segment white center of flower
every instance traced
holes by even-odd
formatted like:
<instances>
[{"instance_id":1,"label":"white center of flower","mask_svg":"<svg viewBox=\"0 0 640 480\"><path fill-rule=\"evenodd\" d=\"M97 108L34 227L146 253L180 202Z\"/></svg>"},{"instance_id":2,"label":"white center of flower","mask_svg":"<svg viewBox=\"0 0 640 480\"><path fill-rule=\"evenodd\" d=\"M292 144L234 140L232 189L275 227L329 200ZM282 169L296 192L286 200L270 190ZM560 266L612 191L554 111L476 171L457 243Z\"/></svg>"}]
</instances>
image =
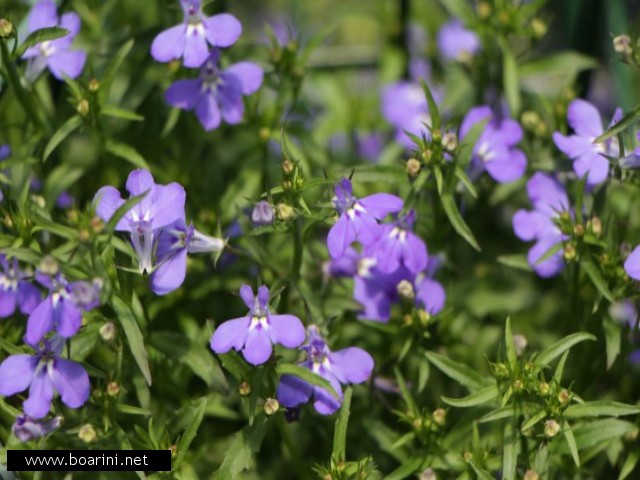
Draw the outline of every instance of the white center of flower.
<instances>
[{"instance_id":1,"label":"white center of flower","mask_svg":"<svg viewBox=\"0 0 640 480\"><path fill-rule=\"evenodd\" d=\"M268 321L266 316L252 316L249 328L249 332L253 330L259 326L264 329L267 330L269 327Z\"/></svg>"},{"instance_id":2,"label":"white center of flower","mask_svg":"<svg viewBox=\"0 0 640 480\"><path fill-rule=\"evenodd\" d=\"M394 227L391 231L389 235L390 238L398 238L399 242L404 242L406 239L407 235L407 231L403 229L397 228L399 227Z\"/></svg>"},{"instance_id":3,"label":"white center of flower","mask_svg":"<svg viewBox=\"0 0 640 480\"><path fill-rule=\"evenodd\" d=\"M479 146L477 152L477 156L485 163L491 161L495 155L495 153L490 147L489 142L485 140Z\"/></svg>"},{"instance_id":4,"label":"white center of flower","mask_svg":"<svg viewBox=\"0 0 640 480\"><path fill-rule=\"evenodd\" d=\"M0 291L16 291L17 289L18 283L17 279L3 275L0 275Z\"/></svg>"},{"instance_id":5,"label":"white center of flower","mask_svg":"<svg viewBox=\"0 0 640 480\"><path fill-rule=\"evenodd\" d=\"M44 41L39 44L39 47L41 55L47 57L54 53L55 49L51 42L52 41Z\"/></svg>"},{"instance_id":6,"label":"white center of flower","mask_svg":"<svg viewBox=\"0 0 640 480\"><path fill-rule=\"evenodd\" d=\"M366 209L359 204L355 203L352 208L348 209L347 212L348 217L353 220L355 217L357 212L366 212Z\"/></svg>"},{"instance_id":7,"label":"white center of flower","mask_svg":"<svg viewBox=\"0 0 640 480\"><path fill-rule=\"evenodd\" d=\"M199 16L196 16L193 22L190 20L187 26L186 33L187 36L200 36L205 37L205 29L203 24Z\"/></svg>"},{"instance_id":8,"label":"white center of flower","mask_svg":"<svg viewBox=\"0 0 640 480\"><path fill-rule=\"evenodd\" d=\"M371 271L375 266L377 264L377 260L374 258L370 258L366 257L368 258L363 258L358 261L357 268L358 276L363 277L368 277L371 275Z\"/></svg>"}]
</instances>

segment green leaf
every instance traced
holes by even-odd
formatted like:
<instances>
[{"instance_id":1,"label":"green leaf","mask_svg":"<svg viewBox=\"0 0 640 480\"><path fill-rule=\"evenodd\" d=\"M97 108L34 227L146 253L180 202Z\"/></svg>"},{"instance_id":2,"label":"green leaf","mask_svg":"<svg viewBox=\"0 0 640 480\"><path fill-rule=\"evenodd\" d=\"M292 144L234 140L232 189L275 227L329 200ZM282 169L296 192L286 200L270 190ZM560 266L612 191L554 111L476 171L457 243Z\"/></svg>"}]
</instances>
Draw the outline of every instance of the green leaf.
<instances>
[{"instance_id":1,"label":"green leaf","mask_svg":"<svg viewBox=\"0 0 640 480\"><path fill-rule=\"evenodd\" d=\"M571 334L565 337L551 345L538 354L536 358L536 363L543 365L547 365L556 358L569 349L578 343L589 340L590 341L595 341L596 337L590 333L582 332Z\"/></svg>"},{"instance_id":2,"label":"green leaf","mask_svg":"<svg viewBox=\"0 0 640 480\"><path fill-rule=\"evenodd\" d=\"M536 453L533 465L533 469L539 474L541 479L547 478L547 474L549 465L549 449L547 441L543 441L540 445Z\"/></svg>"},{"instance_id":3,"label":"green leaf","mask_svg":"<svg viewBox=\"0 0 640 480\"><path fill-rule=\"evenodd\" d=\"M177 449L175 458L173 460L173 468L176 469L180 464L188 450L189 446L195 437L204 417L207 404L207 397L203 397L196 401L192 408L190 413L193 418L192 419L185 431L176 445Z\"/></svg>"},{"instance_id":4,"label":"green leaf","mask_svg":"<svg viewBox=\"0 0 640 480\"><path fill-rule=\"evenodd\" d=\"M74 131L82 125L82 118L78 115L74 115L67 120L51 137L44 150L43 157L43 161L46 161L58 145L63 141Z\"/></svg>"},{"instance_id":5,"label":"green leaf","mask_svg":"<svg viewBox=\"0 0 640 480\"><path fill-rule=\"evenodd\" d=\"M580 450L595 446L603 442L619 438L630 432L634 431L638 428L634 424L621 420L613 418L597 420L582 424L573 428L573 433L575 437L576 443Z\"/></svg>"},{"instance_id":6,"label":"green leaf","mask_svg":"<svg viewBox=\"0 0 640 480\"><path fill-rule=\"evenodd\" d=\"M478 251L482 251L472 232L464 221L456 205L452 194L448 193L444 193L441 197L441 200L443 208L452 225L456 231L461 236L474 248Z\"/></svg>"},{"instance_id":7,"label":"green leaf","mask_svg":"<svg viewBox=\"0 0 640 480\"><path fill-rule=\"evenodd\" d=\"M443 396L441 397L444 402L455 407L466 408L485 404L497 399L499 392L496 385L492 385L475 392L466 397L456 399Z\"/></svg>"},{"instance_id":8,"label":"green leaf","mask_svg":"<svg viewBox=\"0 0 640 480\"><path fill-rule=\"evenodd\" d=\"M505 95L509 106L510 112L513 117L517 118L521 108L521 99L518 72L518 66L514 55L506 42L500 42L503 53L503 86Z\"/></svg>"},{"instance_id":9,"label":"green leaf","mask_svg":"<svg viewBox=\"0 0 640 480\"><path fill-rule=\"evenodd\" d=\"M556 367L553 378L559 384L561 383L565 365L569 354L569 350L566 350L562 355Z\"/></svg>"},{"instance_id":10,"label":"green leaf","mask_svg":"<svg viewBox=\"0 0 640 480\"><path fill-rule=\"evenodd\" d=\"M619 354L621 349L621 333L622 329L619 323L609 318L605 318L603 321L603 328L605 336L607 364L607 370L610 369L615 360Z\"/></svg>"},{"instance_id":11,"label":"green leaf","mask_svg":"<svg viewBox=\"0 0 640 480\"><path fill-rule=\"evenodd\" d=\"M505 345L508 363L513 371L517 362L517 357L514 343L510 317L507 317L505 329Z\"/></svg>"},{"instance_id":12,"label":"green leaf","mask_svg":"<svg viewBox=\"0 0 640 480\"><path fill-rule=\"evenodd\" d=\"M547 416L546 408L541 408L524 423L521 427L521 432L525 432L542 420Z\"/></svg>"},{"instance_id":13,"label":"green leaf","mask_svg":"<svg viewBox=\"0 0 640 480\"><path fill-rule=\"evenodd\" d=\"M577 444L570 426L567 421L563 421L562 426L563 434L571 453L573 459L576 466L580 467L580 461Z\"/></svg>"},{"instance_id":14,"label":"green leaf","mask_svg":"<svg viewBox=\"0 0 640 480\"><path fill-rule=\"evenodd\" d=\"M59 27L46 27L35 31L28 35L24 42L15 50L15 58L21 58L27 49L36 45L39 43L53 40L67 36L70 32L68 29Z\"/></svg>"},{"instance_id":15,"label":"green leaf","mask_svg":"<svg viewBox=\"0 0 640 480\"><path fill-rule=\"evenodd\" d=\"M640 120L640 105L638 105L621 119L620 121L607 130L602 134L594 139L592 143L601 143L607 140L612 137L617 135L625 130L635 123Z\"/></svg>"},{"instance_id":16,"label":"green leaf","mask_svg":"<svg viewBox=\"0 0 640 480\"><path fill-rule=\"evenodd\" d=\"M408 409L415 415L419 415L419 410L416 403L408 389L406 382L399 368L395 367L394 371L400 393Z\"/></svg>"},{"instance_id":17,"label":"green leaf","mask_svg":"<svg viewBox=\"0 0 640 480\"><path fill-rule=\"evenodd\" d=\"M124 109L111 105L104 105L99 112L103 115L121 119L125 120L136 121L143 121L144 117L132 111Z\"/></svg>"},{"instance_id":18,"label":"green leaf","mask_svg":"<svg viewBox=\"0 0 640 480\"><path fill-rule=\"evenodd\" d=\"M111 86L122 63L130 51L134 44L134 40L130 39L122 45L113 57L113 59L109 65L100 83L100 91L101 104L105 103L106 98L111 88Z\"/></svg>"},{"instance_id":19,"label":"green leaf","mask_svg":"<svg viewBox=\"0 0 640 480\"><path fill-rule=\"evenodd\" d=\"M624 480L634 471L635 467L640 459L640 453L637 450L629 452L629 453L620 471L618 478L618 480Z\"/></svg>"},{"instance_id":20,"label":"green leaf","mask_svg":"<svg viewBox=\"0 0 640 480\"><path fill-rule=\"evenodd\" d=\"M117 404L116 410L121 413L133 415L148 416L152 415L151 410L139 407L129 405L121 404Z\"/></svg>"},{"instance_id":21,"label":"green leaf","mask_svg":"<svg viewBox=\"0 0 640 480\"><path fill-rule=\"evenodd\" d=\"M485 388L489 386L493 383L492 379L482 376L478 373L465 365L456 362L445 356L432 352L426 352L426 356L429 361L446 375L473 391L477 391Z\"/></svg>"},{"instance_id":22,"label":"green leaf","mask_svg":"<svg viewBox=\"0 0 640 480\"><path fill-rule=\"evenodd\" d=\"M517 269L529 272L533 271L532 270L527 260L527 256L523 254L511 254L507 255L504 255L497 257L497 260L500 264Z\"/></svg>"},{"instance_id":23,"label":"green leaf","mask_svg":"<svg viewBox=\"0 0 640 480\"><path fill-rule=\"evenodd\" d=\"M504 429L503 440L503 465L502 478L506 480L515 480L517 463L517 459L519 454L519 436L515 433L512 424L507 424Z\"/></svg>"},{"instance_id":24,"label":"green leaf","mask_svg":"<svg viewBox=\"0 0 640 480\"><path fill-rule=\"evenodd\" d=\"M490 473L490 472L483 468L478 465L475 461L471 460L470 459L469 463L479 479L484 480L495 480L493 476Z\"/></svg>"},{"instance_id":25,"label":"green leaf","mask_svg":"<svg viewBox=\"0 0 640 480\"><path fill-rule=\"evenodd\" d=\"M613 302L615 301L613 296L601 274L600 270L589 260L583 259L580 264L582 268L587 274L590 278L592 282L597 289L608 301Z\"/></svg>"},{"instance_id":26,"label":"green leaf","mask_svg":"<svg viewBox=\"0 0 640 480\"><path fill-rule=\"evenodd\" d=\"M597 60L593 58L574 51L566 51L549 55L524 63L519 66L519 71L522 76L526 76L544 74L550 74L567 75L570 68L573 71L578 71L595 68L598 66Z\"/></svg>"},{"instance_id":27,"label":"green leaf","mask_svg":"<svg viewBox=\"0 0 640 480\"><path fill-rule=\"evenodd\" d=\"M463 22L468 25L474 22L476 17L474 12L466 0L440 0L445 9L451 14L451 16L460 18Z\"/></svg>"},{"instance_id":28,"label":"green leaf","mask_svg":"<svg viewBox=\"0 0 640 480\"><path fill-rule=\"evenodd\" d=\"M477 192L473 183L469 178L464 170L460 166L456 165L454 170L454 174L467 189L471 195L475 198L479 197L478 196Z\"/></svg>"},{"instance_id":29,"label":"green leaf","mask_svg":"<svg viewBox=\"0 0 640 480\"><path fill-rule=\"evenodd\" d=\"M262 443L266 430L267 422L264 414L260 414L252 426L246 427L234 435L233 441L227 451L220 467L215 473L213 477L214 480L227 480L237 478L243 470L250 468L252 456L258 452Z\"/></svg>"},{"instance_id":30,"label":"green leaf","mask_svg":"<svg viewBox=\"0 0 640 480\"><path fill-rule=\"evenodd\" d=\"M303 367L292 364L279 364L277 368L277 372L279 376L284 375L292 375L301 379L308 383L325 389L333 396L337 399L341 399L328 380L317 374Z\"/></svg>"},{"instance_id":31,"label":"green leaf","mask_svg":"<svg viewBox=\"0 0 640 480\"><path fill-rule=\"evenodd\" d=\"M591 417L606 416L615 417L640 414L640 408L634 405L613 401L595 401L578 404L572 404L565 410L564 415L567 418L576 418Z\"/></svg>"},{"instance_id":32,"label":"green leaf","mask_svg":"<svg viewBox=\"0 0 640 480\"><path fill-rule=\"evenodd\" d=\"M384 480L403 480L407 478L413 474L419 471L421 467L424 460L423 458L415 457L407 461L402 463L401 465L384 478Z\"/></svg>"},{"instance_id":33,"label":"green leaf","mask_svg":"<svg viewBox=\"0 0 640 480\"><path fill-rule=\"evenodd\" d=\"M130 308L120 297L114 296L111 302L125 334L129 348L148 385L152 384L151 374L146 350L144 344L143 337L135 318Z\"/></svg>"},{"instance_id":34,"label":"green leaf","mask_svg":"<svg viewBox=\"0 0 640 480\"><path fill-rule=\"evenodd\" d=\"M430 89L426 81L421 78L420 82L427 101L429 113L431 120L431 127L433 131L440 130L441 122L441 117L437 105Z\"/></svg>"},{"instance_id":35,"label":"green leaf","mask_svg":"<svg viewBox=\"0 0 640 480\"><path fill-rule=\"evenodd\" d=\"M110 153L129 162L139 168L150 170L149 166L142 156L138 153L136 149L128 145L109 140L105 146L105 150Z\"/></svg>"},{"instance_id":36,"label":"green leaf","mask_svg":"<svg viewBox=\"0 0 640 480\"><path fill-rule=\"evenodd\" d=\"M338 416L336 420L334 433L332 458L337 462L344 461L346 460L346 440L348 424L350 413L350 408L352 393L352 387L350 386L345 390L342 404Z\"/></svg>"},{"instance_id":37,"label":"green leaf","mask_svg":"<svg viewBox=\"0 0 640 480\"><path fill-rule=\"evenodd\" d=\"M461 145L455 159L455 165L464 170L470 163L472 159L474 147L485 129L489 119L485 119L476 123L475 123L461 141Z\"/></svg>"},{"instance_id":38,"label":"green leaf","mask_svg":"<svg viewBox=\"0 0 640 480\"><path fill-rule=\"evenodd\" d=\"M515 416L516 410L514 405L509 405L500 407L488 413L482 417L477 421L480 423L487 423L507 418L511 418Z\"/></svg>"}]
</instances>

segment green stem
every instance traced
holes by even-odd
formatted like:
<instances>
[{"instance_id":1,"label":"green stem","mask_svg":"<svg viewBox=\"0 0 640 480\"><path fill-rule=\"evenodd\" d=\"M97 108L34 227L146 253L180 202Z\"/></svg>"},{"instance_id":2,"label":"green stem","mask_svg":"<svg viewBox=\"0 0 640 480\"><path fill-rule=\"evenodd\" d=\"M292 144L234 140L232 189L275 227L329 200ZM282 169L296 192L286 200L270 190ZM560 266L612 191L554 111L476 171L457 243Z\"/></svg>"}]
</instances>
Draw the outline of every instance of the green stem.
<instances>
[{"instance_id":1,"label":"green stem","mask_svg":"<svg viewBox=\"0 0 640 480\"><path fill-rule=\"evenodd\" d=\"M294 248L294 253L292 269L292 278L295 279L299 278L303 255L303 243L302 238L301 219L297 217L294 222L292 233L293 234Z\"/></svg>"}]
</instances>

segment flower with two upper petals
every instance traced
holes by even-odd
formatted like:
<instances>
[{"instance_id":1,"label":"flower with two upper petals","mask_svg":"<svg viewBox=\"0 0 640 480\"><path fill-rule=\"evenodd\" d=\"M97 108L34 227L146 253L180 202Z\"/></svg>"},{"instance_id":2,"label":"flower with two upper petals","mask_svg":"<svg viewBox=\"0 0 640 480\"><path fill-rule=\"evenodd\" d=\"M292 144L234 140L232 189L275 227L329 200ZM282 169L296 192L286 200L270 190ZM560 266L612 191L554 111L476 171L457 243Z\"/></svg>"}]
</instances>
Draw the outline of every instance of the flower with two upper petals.
<instances>
[{"instance_id":1,"label":"flower with two upper petals","mask_svg":"<svg viewBox=\"0 0 640 480\"><path fill-rule=\"evenodd\" d=\"M19 269L17 259L8 259L0 253L0 318L10 316L15 312L16 307L24 314L30 314L36 307L40 303L41 297L39 290L26 279L27 274Z\"/></svg>"}]
</instances>

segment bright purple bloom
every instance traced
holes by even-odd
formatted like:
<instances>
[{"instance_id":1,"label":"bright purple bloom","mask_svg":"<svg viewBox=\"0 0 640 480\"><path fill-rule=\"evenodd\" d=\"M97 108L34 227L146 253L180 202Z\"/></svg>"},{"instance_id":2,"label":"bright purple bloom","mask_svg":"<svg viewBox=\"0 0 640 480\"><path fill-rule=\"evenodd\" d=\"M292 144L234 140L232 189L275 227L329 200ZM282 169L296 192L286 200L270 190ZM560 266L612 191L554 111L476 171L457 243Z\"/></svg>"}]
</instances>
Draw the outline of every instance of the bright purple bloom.
<instances>
[{"instance_id":1,"label":"bright purple bloom","mask_svg":"<svg viewBox=\"0 0 640 480\"><path fill-rule=\"evenodd\" d=\"M635 280L640 281L640 246L637 246L631 253L627 258L624 263L624 269L629 276L630 277Z\"/></svg>"},{"instance_id":2,"label":"bright purple bloom","mask_svg":"<svg viewBox=\"0 0 640 480\"><path fill-rule=\"evenodd\" d=\"M7 144L4 144L0 145L0 161L4 160L10 156L12 152L10 146Z\"/></svg>"},{"instance_id":3,"label":"bright purple bloom","mask_svg":"<svg viewBox=\"0 0 640 480\"><path fill-rule=\"evenodd\" d=\"M270 293L268 288L263 285L258 290L258 295L254 296L252 288L247 285L243 285L240 290L240 295L250 312L246 316L226 321L215 330L210 343L211 349L218 354L226 353L232 348L243 353L245 360L254 365L264 364L270 358L272 351L272 344L279 343L288 348L298 347L305 339L304 327L299 319L292 315L275 315L271 313L268 307Z\"/></svg>"},{"instance_id":4,"label":"bright purple bloom","mask_svg":"<svg viewBox=\"0 0 640 480\"><path fill-rule=\"evenodd\" d=\"M214 47L229 47L236 42L242 31L242 26L235 16L228 14L221 14L206 18L201 11L201 0L180 0L181 5L184 12L184 19L183 23L161 32L154 40L151 47L151 54L156 61L167 62L184 57L184 67L198 68L206 61L209 55L209 44Z\"/></svg>"},{"instance_id":5,"label":"bright purple bloom","mask_svg":"<svg viewBox=\"0 0 640 480\"><path fill-rule=\"evenodd\" d=\"M60 427L62 420L62 416L57 416L46 421L33 418L28 415L22 414L16 418L15 422L12 427L12 431L19 440L23 442L27 442L33 439L37 439L50 433Z\"/></svg>"},{"instance_id":6,"label":"bright purple bloom","mask_svg":"<svg viewBox=\"0 0 640 480\"><path fill-rule=\"evenodd\" d=\"M268 202L263 200L256 203L252 211L251 215L251 219L254 226L264 226L271 225L274 220L274 210L272 206Z\"/></svg>"},{"instance_id":7,"label":"bright purple bloom","mask_svg":"<svg viewBox=\"0 0 640 480\"><path fill-rule=\"evenodd\" d=\"M416 274L427 268L428 260L427 248L424 242L412 231L415 220L415 211L411 210L406 215L399 217L394 223L381 225L379 239L371 248L377 259L377 268L384 273L392 273L401 266L405 266L412 273Z\"/></svg>"},{"instance_id":8,"label":"bright purple bloom","mask_svg":"<svg viewBox=\"0 0 640 480\"><path fill-rule=\"evenodd\" d=\"M52 277L37 271L36 278L41 284L49 289L49 295L33 309L28 319L26 333L24 338L25 342L34 347L50 332L55 330L59 336L64 339L72 337L80 329L82 322L82 310L87 311L99 306L100 300L100 282L89 283L84 281L68 282L60 273Z\"/></svg>"},{"instance_id":9,"label":"bright purple bloom","mask_svg":"<svg viewBox=\"0 0 640 480\"><path fill-rule=\"evenodd\" d=\"M340 216L335 225L330 229L327 240L328 251L332 258L336 259L342 256L351 243L357 241L364 246L368 246L377 240L381 231L377 220L382 220L388 213L395 213L401 210L404 202L398 197L390 194L382 193L375 194L359 199L353 196L351 181L343 177L335 186L335 195L332 200Z\"/></svg>"},{"instance_id":10,"label":"bright purple bloom","mask_svg":"<svg viewBox=\"0 0 640 480\"><path fill-rule=\"evenodd\" d=\"M140 272L151 272L153 261L153 248L158 230L184 217L186 194L183 187L175 182L165 186L156 184L151 174L145 170L139 169L131 172L127 180L126 188L131 196L145 196L118 221L115 230L130 232L133 246L139 261ZM99 190L94 198L96 206L96 213L103 221L108 222L125 201L121 197L120 192L112 186L105 186Z\"/></svg>"},{"instance_id":11,"label":"bright purple bloom","mask_svg":"<svg viewBox=\"0 0 640 480\"><path fill-rule=\"evenodd\" d=\"M291 408L308 402L313 395L315 411L323 415L329 415L333 413L341 406L342 394L341 384L356 384L365 382L371 375L374 365L372 357L363 349L356 347L350 347L333 352L329 349L324 340L320 335L316 326L310 326L308 330L309 336L308 343L301 348L307 352L307 360L301 363L301 365L326 379L340 397L340 399L335 398L329 391L320 387L314 386L297 377L290 375L282 375L277 392L277 397L280 405Z\"/></svg>"},{"instance_id":12,"label":"bright purple bloom","mask_svg":"<svg viewBox=\"0 0 640 480\"><path fill-rule=\"evenodd\" d=\"M535 240L536 244L528 252L528 263L538 275L545 278L557 275L564 267L563 253L562 248L543 262L537 263L551 248L563 242L566 238L557 225L556 220L562 212L569 212L569 201L564 187L554 178L547 174L537 172L527 183L527 190L529 198L533 206L533 210L520 210L513 216L513 225L515 234L522 240L527 241Z\"/></svg>"},{"instance_id":13,"label":"bright purple bloom","mask_svg":"<svg viewBox=\"0 0 640 480\"><path fill-rule=\"evenodd\" d=\"M200 122L207 132L218 128L222 119L229 124L238 124L242 120L244 113L243 95L251 95L259 89L263 81L263 69L253 62L240 62L232 65L224 71L218 68L219 50L213 50L208 60L203 66L197 79L188 79L178 80L169 87L165 93L165 100L171 106L185 110L194 110Z\"/></svg>"},{"instance_id":14,"label":"bright purple bloom","mask_svg":"<svg viewBox=\"0 0 640 480\"><path fill-rule=\"evenodd\" d=\"M86 52L79 50L72 50L71 45L73 40L80 30L80 18L76 13L70 12L58 17L57 8L55 2L51 0L41 0L31 10L28 21L28 34L43 28L57 26L69 30L69 34L64 37L49 41L45 41L27 49L21 58L29 60L26 71L26 78L33 82L46 67L50 70L53 76L59 80L63 80L65 76L74 79L80 75L86 61Z\"/></svg>"},{"instance_id":15,"label":"bright purple bloom","mask_svg":"<svg viewBox=\"0 0 640 480\"><path fill-rule=\"evenodd\" d=\"M456 61L466 61L479 52L481 45L479 38L474 32L465 28L460 20L454 19L443 25L439 31L437 37L438 50L444 59Z\"/></svg>"},{"instance_id":16,"label":"bright purple bloom","mask_svg":"<svg viewBox=\"0 0 640 480\"><path fill-rule=\"evenodd\" d=\"M0 395L10 396L23 391L29 388L29 398L23 403L24 413L38 420L48 414L55 391L59 393L63 403L71 408L77 408L83 405L89 397L90 385L89 378L85 370L80 364L60 357L65 342L64 338L57 336L44 341L44 346L37 349L36 355L21 354L13 355L4 360L0 366Z\"/></svg>"},{"instance_id":17,"label":"bright purple bloom","mask_svg":"<svg viewBox=\"0 0 640 480\"><path fill-rule=\"evenodd\" d=\"M483 121L489 120L473 148L471 169L476 175L486 170L493 179L501 183L511 182L519 179L524 173L527 163L526 157L522 151L513 147L522 140L523 132L518 122L512 119L498 119L489 106L477 106L470 109L462 122L459 134L461 141L465 138L474 125Z\"/></svg>"},{"instance_id":18,"label":"bright purple bloom","mask_svg":"<svg viewBox=\"0 0 640 480\"><path fill-rule=\"evenodd\" d=\"M66 209L70 208L73 204L74 200L73 196L68 192L65 191L60 194L56 200L56 206L59 208Z\"/></svg>"},{"instance_id":19,"label":"bright purple bloom","mask_svg":"<svg viewBox=\"0 0 640 480\"><path fill-rule=\"evenodd\" d=\"M33 285L25 279L29 276L19 269L17 259L8 260L5 255L0 254L0 295L0 318L7 317L13 315L17 306L23 314L27 315L31 313L41 301L41 296L39 290Z\"/></svg>"},{"instance_id":20,"label":"bright purple bloom","mask_svg":"<svg viewBox=\"0 0 640 480\"><path fill-rule=\"evenodd\" d=\"M553 138L557 148L574 161L573 166L576 175L581 178L587 175L587 185L592 186L602 183L607 179L609 172L609 161L602 155L607 155L615 157L619 156L619 148L618 141L615 136L602 143L594 144L593 140L604 132L599 111L590 103L581 99L576 99L570 103L567 114L569 126L575 131L573 135L565 136L558 132L553 133ZM622 118L622 111L617 109L611 121L610 127Z\"/></svg>"}]
</instances>

